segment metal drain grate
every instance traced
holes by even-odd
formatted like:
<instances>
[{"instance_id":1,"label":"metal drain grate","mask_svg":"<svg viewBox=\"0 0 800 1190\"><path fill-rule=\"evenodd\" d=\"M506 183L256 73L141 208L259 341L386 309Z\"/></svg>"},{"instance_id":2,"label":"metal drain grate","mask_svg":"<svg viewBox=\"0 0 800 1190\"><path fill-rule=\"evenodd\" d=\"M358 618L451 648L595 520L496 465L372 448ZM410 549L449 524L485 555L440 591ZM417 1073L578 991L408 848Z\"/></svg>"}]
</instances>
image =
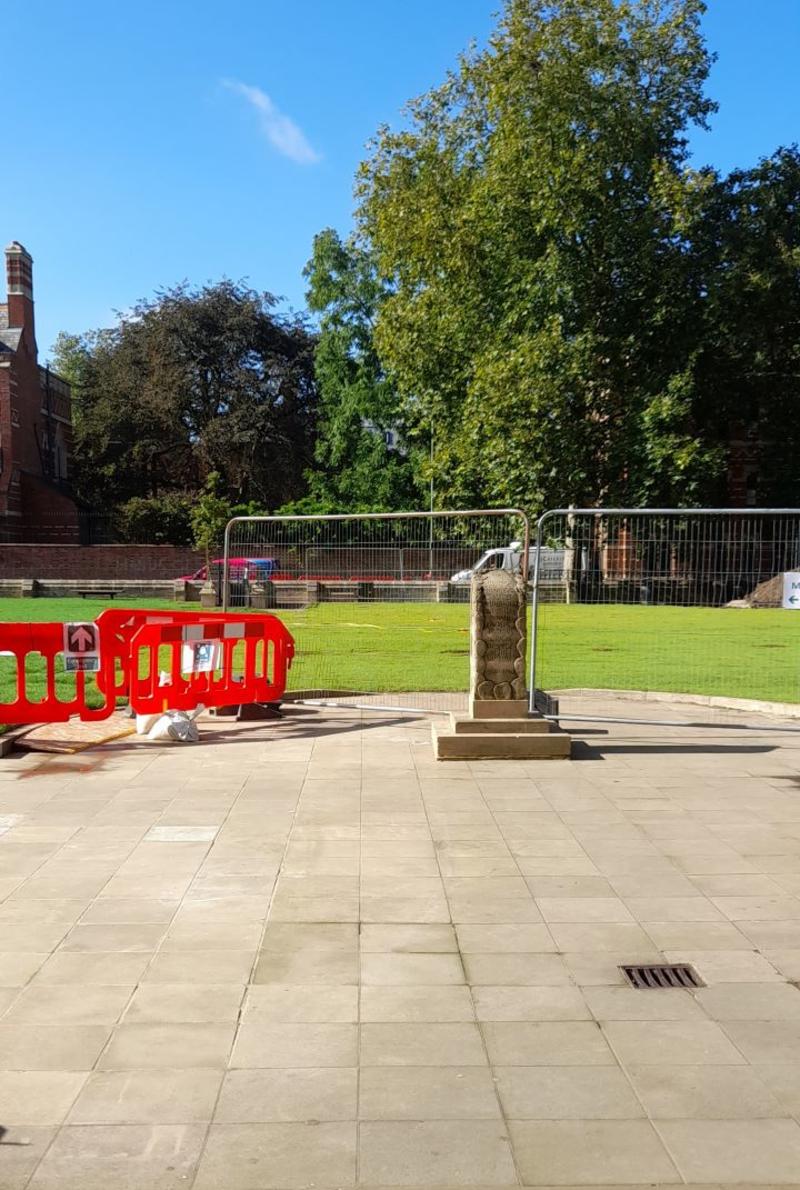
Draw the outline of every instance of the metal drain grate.
<instances>
[{"instance_id":1,"label":"metal drain grate","mask_svg":"<svg viewBox=\"0 0 800 1190\"><path fill-rule=\"evenodd\" d=\"M629 982L634 988L641 989L670 988L692 988L704 986L692 967L684 964L668 965L645 965L625 966L621 967Z\"/></svg>"}]
</instances>

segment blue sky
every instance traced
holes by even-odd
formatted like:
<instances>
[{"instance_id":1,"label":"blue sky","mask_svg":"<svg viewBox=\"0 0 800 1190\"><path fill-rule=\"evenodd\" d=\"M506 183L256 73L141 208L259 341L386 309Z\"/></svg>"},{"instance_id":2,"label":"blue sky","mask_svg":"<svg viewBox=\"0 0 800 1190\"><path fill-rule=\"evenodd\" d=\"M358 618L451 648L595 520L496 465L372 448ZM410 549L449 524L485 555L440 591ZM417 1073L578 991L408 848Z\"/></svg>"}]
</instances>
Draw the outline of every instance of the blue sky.
<instances>
[{"instance_id":1,"label":"blue sky","mask_svg":"<svg viewBox=\"0 0 800 1190\"><path fill-rule=\"evenodd\" d=\"M302 270L315 232L329 225L346 232L350 226L353 176L366 142L381 122L397 123L403 102L437 82L471 38L486 38L497 0L227 0L139 0L134 6L99 0L6 0L3 13L3 59L3 167L0 176L0 239L20 239L35 257L38 341L44 357L59 329L78 331L111 323L114 311L185 278L197 284L226 275L280 295L295 309L303 306ZM710 0L705 33L718 57L708 90L721 103L710 133L693 136L695 164L708 162L724 170L750 164L779 145L800 139L800 92L796 84L800 45L800 0Z\"/></svg>"}]
</instances>

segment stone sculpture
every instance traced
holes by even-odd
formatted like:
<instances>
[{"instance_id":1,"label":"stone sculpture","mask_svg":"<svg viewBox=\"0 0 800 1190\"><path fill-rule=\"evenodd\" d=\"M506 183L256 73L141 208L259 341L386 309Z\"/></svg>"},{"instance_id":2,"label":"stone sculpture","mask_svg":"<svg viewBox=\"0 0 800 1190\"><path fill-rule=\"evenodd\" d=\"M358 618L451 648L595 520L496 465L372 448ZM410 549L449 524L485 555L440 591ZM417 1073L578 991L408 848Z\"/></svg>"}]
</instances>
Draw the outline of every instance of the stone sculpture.
<instances>
[{"instance_id":1,"label":"stone sculpture","mask_svg":"<svg viewBox=\"0 0 800 1190\"><path fill-rule=\"evenodd\" d=\"M471 587L471 675L470 692L472 702L525 700L526 612L526 583L522 577L504 570L494 570L473 576Z\"/></svg>"},{"instance_id":2,"label":"stone sculpture","mask_svg":"<svg viewBox=\"0 0 800 1190\"><path fill-rule=\"evenodd\" d=\"M470 713L466 716L450 713L450 730L435 721L431 726L436 759L476 761L488 759L537 760L570 758L572 739L539 714L529 712L525 686L526 628L526 584L524 579L507 571L496 570L473 577L471 586Z\"/></svg>"}]
</instances>

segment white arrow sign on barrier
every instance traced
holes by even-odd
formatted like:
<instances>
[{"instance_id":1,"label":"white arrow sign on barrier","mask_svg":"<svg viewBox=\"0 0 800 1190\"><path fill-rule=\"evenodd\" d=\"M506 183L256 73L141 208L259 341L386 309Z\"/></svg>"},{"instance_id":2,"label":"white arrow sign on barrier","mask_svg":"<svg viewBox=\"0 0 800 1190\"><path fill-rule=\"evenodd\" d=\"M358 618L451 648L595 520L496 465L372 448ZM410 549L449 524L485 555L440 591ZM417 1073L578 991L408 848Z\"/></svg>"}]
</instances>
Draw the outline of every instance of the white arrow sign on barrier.
<instances>
[{"instance_id":1,"label":"white arrow sign on barrier","mask_svg":"<svg viewBox=\"0 0 800 1190\"><path fill-rule=\"evenodd\" d=\"M782 607L785 609L795 609L800 610L800 572L785 572L783 578L783 592Z\"/></svg>"},{"instance_id":2,"label":"white arrow sign on barrier","mask_svg":"<svg viewBox=\"0 0 800 1190\"><path fill-rule=\"evenodd\" d=\"M65 669L69 672L83 671L88 672L97 672L100 667L100 637L98 625L93 622L73 622L64 624L64 641L63 648Z\"/></svg>"}]
</instances>

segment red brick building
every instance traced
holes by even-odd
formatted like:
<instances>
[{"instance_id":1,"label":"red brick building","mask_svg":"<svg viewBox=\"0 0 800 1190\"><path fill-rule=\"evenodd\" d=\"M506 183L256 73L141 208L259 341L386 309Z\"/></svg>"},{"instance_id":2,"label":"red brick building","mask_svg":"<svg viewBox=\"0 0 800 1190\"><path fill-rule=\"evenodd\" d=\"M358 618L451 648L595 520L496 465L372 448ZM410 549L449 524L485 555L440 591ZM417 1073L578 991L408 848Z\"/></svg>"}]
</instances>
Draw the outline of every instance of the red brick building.
<instances>
[{"instance_id":1,"label":"red brick building","mask_svg":"<svg viewBox=\"0 0 800 1190\"><path fill-rule=\"evenodd\" d=\"M0 541L78 541L79 513L69 489L72 449L71 399L68 383L39 364L35 334L32 269L32 258L20 243L14 241L5 249L7 301L0 305Z\"/></svg>"}]
</instances>

